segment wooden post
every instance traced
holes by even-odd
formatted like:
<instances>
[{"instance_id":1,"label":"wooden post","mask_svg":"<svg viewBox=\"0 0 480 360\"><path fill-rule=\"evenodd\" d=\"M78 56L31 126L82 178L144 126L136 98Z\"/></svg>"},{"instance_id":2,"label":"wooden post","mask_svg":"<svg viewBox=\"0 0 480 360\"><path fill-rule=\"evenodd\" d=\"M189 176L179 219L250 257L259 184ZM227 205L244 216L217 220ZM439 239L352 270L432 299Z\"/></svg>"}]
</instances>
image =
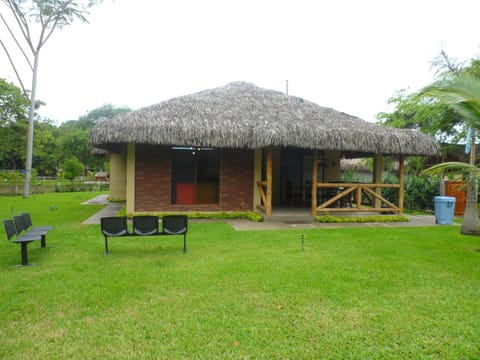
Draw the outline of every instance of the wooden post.
<instances>
[{"instance_id":1,"label":"wooden post","mask_svg":"<svg viewBox=\"0 0 480 360\"><path fill-rule=\"evenodd\" d=\"M381 184L382 182L383 167L382 164L382 154L379 153L374 155L373 164L373 182L376 184ZM374 208L380 208L382 204L381 205L381 201L377 198L375 198L372 204ZM375 188L375 193L376 193L381 196L382 192L382 188Z\"/></svg>"},{"instance_id":2,"label":"wooden post","mask_svg":"<svg viewBox=\"0 0 480 360\"><path fill-rule=\"evenodd\" d=\"M135 143L127 143L126 168L126 210L127 214L133 214L136 208L135 203L135 191L136 187L135 182L135 175L136 167L135 163L136 159L136 147Z\"/></svg>"},{"instance_id":3,"label":"wooden post","mask_svg":"<svg viewBox=\"0 0 480 360\"><path fill-rule=\"evenodd\" d=\"M273 172L272 168L273 158L272 149L273 148L269 147L265 150L267 151L266 162L266 179L267 185L266 194L266 198L265 211L267 217L271 216L272 210L272 172Z\"/></svg>"},{"instance_id":4,"label":"wooden post","mask_svg":"<svg viewBox=\"0 0 480 360\"><path fill-rule=\"evenodd\" d=\"M399 161L399 195L398 202L399 214L401 215L403 214L404 198L404 156L400 154Z\"/></svg>"},{"instance_id":5,"label":"wooden post","mask_svg":"<svg viewBox=\"0 0 480 360\"><path fill-rule=\"evenodd\" d=\"M254 196L253 205L253 209L252 209L254 212L258 205L261 205L261 197L258 185L257 183L262 180L262 149L255 149L254 154L254 171L253 192Z\"/></svg>"},{"instance_id":6,"label":"wooden post","mask_svg":"<svg viewBox=\"0 0 480 360\"><path fill-rule=\"evenodd\" d=\"M362 194L362 190L360 186L358 186L357 190L355 192L355 200L357 210L362 208L362 202L361 198Z\"/></svg>"},{"instance_id":7,"label":"wooden post","mask_svg":"<svg viewBox=\"0 0 480 360\"><path fill-rule=\"evenodd\" d=\"M312 184L311 197L312 195L311 202L311 212L312 216L316 216L317 200L317 189L318 175L318 152L315 148L313 151L312 162Z\"/></svg>"}]
</instances>

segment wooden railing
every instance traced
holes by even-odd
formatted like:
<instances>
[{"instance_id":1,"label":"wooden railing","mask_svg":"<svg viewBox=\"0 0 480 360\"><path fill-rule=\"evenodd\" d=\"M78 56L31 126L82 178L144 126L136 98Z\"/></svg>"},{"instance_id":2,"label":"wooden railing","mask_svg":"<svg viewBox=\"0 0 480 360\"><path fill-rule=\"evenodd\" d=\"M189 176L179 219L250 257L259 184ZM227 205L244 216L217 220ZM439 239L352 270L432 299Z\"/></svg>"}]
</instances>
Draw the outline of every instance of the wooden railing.
<instances>
[{"instance_id":1,"label":"wooden railing","mask_svg":"<svg viewBox=\"0 0 480 360\"><path fill-rule=\"evenodd\" d=\"M272 210L272 170L273 164L272 147L266 149L266 180L261 180L257 181L257 187L259 191L260 197L260 204L257 205L257 208L263 211L267 217L271 216Z\"/></svg>"},{"instance_id":2,"label":"wooden railing","mask_svg":"<svg viewBox=\"0 0 480 360\"><path fill-rule=\"evenodd\" d=\"M260 204L257 204L257 208L263 211L267 216L271 216L271 194L268 193L267 188L268 190L267 181L257 181L257 187L259 191L260 197Z\"/></svg>"},{"instance_id":3,"label":"wooden railing","mask_svg":"<svg viewBox=\"0 0 480 360\"><path fill-rule=\"evenodd\" d=\"M386 184L364 183L317 183L317 190L315 193L319 194L318 198L325 198L320 195L329 189L336 190L336 195L327 199L317 207L317 199L312 199L312 208L314 213L335 212L389 212L402 213L401 207L394 204L383 197L378 189L387 188L396 188L400 189L400 184ZM401 203L400 196L403 196L399 190L399 204ZM328 207L333 205L336 207ZM368 206L363 205L368 203Z\"/></svg>"}]
</instances>

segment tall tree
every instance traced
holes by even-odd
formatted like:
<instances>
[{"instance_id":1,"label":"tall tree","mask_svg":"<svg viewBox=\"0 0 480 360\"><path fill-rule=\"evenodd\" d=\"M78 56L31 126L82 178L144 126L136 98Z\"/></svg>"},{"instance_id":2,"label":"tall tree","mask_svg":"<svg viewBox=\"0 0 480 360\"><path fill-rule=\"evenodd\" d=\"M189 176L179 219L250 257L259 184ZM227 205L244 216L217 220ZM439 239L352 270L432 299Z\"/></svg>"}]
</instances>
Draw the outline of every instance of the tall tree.
<instances>
[{"instance_id":1,"label":"tall tree","mask_svg":"<svg viewBox=\"0 0 480 360\"><path fill-rule=\"evenodd\" d=\"M30 97L26 159L26 172L23 197L28 197L30 193L30 183L32 166L34 125L34 118L36 99L37 78L39 66L39 59L41 50L54 31L69 25L76 20L87 22L86 16L90 8L103 0L1 0L5 7L10 10L14 20L10 21L0 13L0 18L23 55L31 71L31 88L29 93ZM0 39L0 44L3 48L17 76L25 95L28 94L17 67L4 41ZM39 24L39 32L35 35L35 29L34 23ZM17 36L14 28L18 30L21 35Z\"/></svg>"},{"instance_id":2,"label":"tall tree","mask_svg":"<svg viewBox=\"0 0 480 360\"><path fill-rule=\"evenodd\" d=\"M37 171L37 175L48 176L55 175L59 166L58 135L58 128L53 123L46 120L35 121L35 138L33 152L32 167Z\"/></svg>"},{"instance_id":3,"label":"tall tree","mask_svg":"<svg viewBox=\"0 0 480 360\"><path fill-rule=\"evenodd\" d=\"M441 142L445 142L449 139L461 137L464 138L463 128L457 125L462 125L462 118L452 108L445 104L437 101L432 101L432 99L427 97L422 97L417 93L408 93L405 89L398 92L387 102L391 105L394 105L394 109L391 113L384 112L377 114L377 119L379 124L402 128L415 129L436 137Z\"/></svg>"},{"instance_id":4,"label":"tall tree","mask_svg":"<svg viewBox=\"0 0 480 360\"><path fill-rule=\"evenodd\" d=\"M418 92L409 92L405 89L398 92L387 102L395 107L392 112L384 112L377 114L377 119L379 124L402 128L407 128L416 129L436 137L440 142L447 143L456 143L461 140L465 139L467 131L464 120L460 114L447 104L438 101L435 98L424 96ZM442 51L432 62L432 69L435 75L435 80L444 83L451 81L461 74L468 74L480 78L480 60L474 59L467 61L461 61L448 55L445 51Z\"/></svg>"},{"instance_id":5,"label":"tall tree","mask_svg":"<svg viewBox=\"0 0 480 360\"><path fill-rule=\"evenodd\" d=\"M467 192L466 207L463 218L461 230L462 234L471 235L480 235L480 224L478 206L478 176L480 169L475 166L475 156L474 152L475 146L475 134L480 128L480 78L471 72L463 72L452 80L442 81L425 88L422 92L425 96L435 97L441 102L450 106L462 116L466 125L471 128L473 133L470 138L473 146L471 146L471 160L470 164L462 163L443 163L427 169L427 173L437 173L446 172L464 174L467 180Z\"/></svg>"},{"instance_id":6,"label":"tall tree","mask_svg":"<svg viewBox=\"0 0 480 360\"><path fill-rule=\"evenodd\" d=\"M29 103L28 99L17 86L4 80L0 78L0 126L4 126L15 122L19 120L26 120L28 111L28 107Z\"/></svg>"},{"instance_id":7,"label":"tall tree","mask_svg":"<svg viewBox=\"0 0 480 360\"><path fill-rule=\"evenodd\" d=\"M22 168L24 151L27 129L27 118L29 103L28 99L17 86L0 78L0 166L4 168L9 168L13 169Z\"/></svg>"}]
</instances>

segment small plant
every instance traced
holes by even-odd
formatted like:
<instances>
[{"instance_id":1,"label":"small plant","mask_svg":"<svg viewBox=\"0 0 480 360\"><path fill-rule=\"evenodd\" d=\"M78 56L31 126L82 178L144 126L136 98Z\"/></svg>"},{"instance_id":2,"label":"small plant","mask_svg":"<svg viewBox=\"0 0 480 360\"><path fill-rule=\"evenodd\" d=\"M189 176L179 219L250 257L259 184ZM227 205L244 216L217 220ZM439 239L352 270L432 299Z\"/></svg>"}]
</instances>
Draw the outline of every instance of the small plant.
<instances>
[{"instance_id":1,"label":"small plant","mask_svg":"<svg viewBox=\"0 0 480 360\"><path fill-rule=\"evenodd\" d=\"M259 213L253 212L182 212L181 215L187 215L189 219L245 219L249 220L253 222L262 222L263 218ZM134 214L136 215L155 215L160 217L170 215L181 214L177 212L139 212ZM126 208L122 208L117 215L122 216L132 217L134 215L126 212Z\"/></svg>"},{"instance_id":2,"label":"small plant","mask_svg":"<svg viewBox=\"0 0 480 360\"><path fill-rule=\"evenodd\" d=\"M324 215L322 216L317 216L316 221L320 223L351 223L374 222L408 222L409 220L407 217L399 215L381 215L359 216L342 216Z\"/></svg>"}]
</instances>

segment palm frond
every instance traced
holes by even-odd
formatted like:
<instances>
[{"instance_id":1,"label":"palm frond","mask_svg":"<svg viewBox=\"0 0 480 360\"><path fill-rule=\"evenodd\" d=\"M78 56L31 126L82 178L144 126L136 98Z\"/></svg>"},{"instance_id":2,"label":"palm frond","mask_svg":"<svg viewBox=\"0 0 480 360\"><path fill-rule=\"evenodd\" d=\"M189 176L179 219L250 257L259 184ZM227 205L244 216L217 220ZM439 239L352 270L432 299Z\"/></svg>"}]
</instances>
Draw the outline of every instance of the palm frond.
<instances>
[{"instance_id":1,"label":"palm frond","mask_svg":"<svg viewBox=\"0 0 480 360\"><path fill-rule=\"evenodd\" d=\"M441 175L446 174L461 175L463 176L471 174L478 176L480 169L473 165L467 163L461 162L447 162L438 164L431 167L422 171L422 174L431 175Z\"/></svg>"},{"instance_id":2,"label":"palm frond","mask_svg":"<svg viewBox=\"0 0 480 360\"><path fill-rule=\"evenodd\" d=\"M455 109L465 120L468 125L476 128L480 128L480 81L479 79L468 74L462 74L454 79L453 81L442 81L426 87L420 91L420 96L426 96L433 97Z\"/></svg>"}]
</instances>

